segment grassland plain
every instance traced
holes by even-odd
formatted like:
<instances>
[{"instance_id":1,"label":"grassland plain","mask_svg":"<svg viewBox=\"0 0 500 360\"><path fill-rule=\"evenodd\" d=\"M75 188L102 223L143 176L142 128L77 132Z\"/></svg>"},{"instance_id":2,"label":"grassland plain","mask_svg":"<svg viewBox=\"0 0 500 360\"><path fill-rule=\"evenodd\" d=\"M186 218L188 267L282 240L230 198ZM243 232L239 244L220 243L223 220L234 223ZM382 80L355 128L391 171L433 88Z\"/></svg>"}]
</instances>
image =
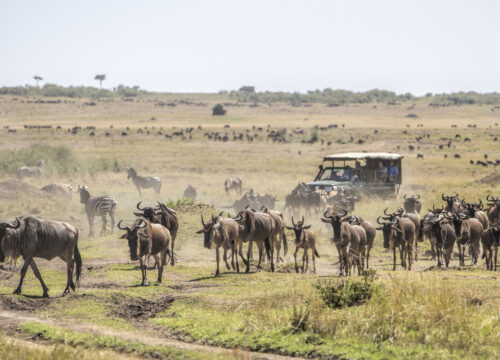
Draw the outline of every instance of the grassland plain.
<instances>
[{"instance_id":1,"label":"grassland plain","mask_svg":"<svg viewBox=\"0 0 500 360\"><path fill-rule=\"evenodd\" d=\"M10 295L19 278L20 261L0 268L1 358L11 353L19 357L86 358L113 357L204 358L277 358L282 355L310 358L386 359L390 358L427 359L500 358L500 281L497 273L487 272L482 261L476 266L459 267L455 257L449 269L438 269L430 259L428 242L419 244L419 259L412 272L392 271L392 255L383 250L381 235L377 235L370 262L377 274L370 299L356 306L333 309L325 305L317 286L324 281L339 283L336 251L330 241L330 230L315 217L306 219L319 237L317 274L294 274L291 253L273 275L268 271L246 274L223 271L220 277L213 277L215 269L214 254L202 247L202 238L194 233L200 228L199 216L215 213L217 209L229 209L237 194L226 195L222 184L227 175L242 176L245 188L277 196L277 209L283 208L285 196L300 180L312 180L323 155L349 151L389 151L403 153L403 188L395 200L368 199L358 204L355 213L373 222L385 207L400 207L404 193L420 193L425 209L442 203L440 194L456 192L473 202L489 193L500 195L498 167L470 165L470 160L499 159L500 115L492 107L476 105L434 108L423 102L395 105L371 104L328 107L322 104L298 107L286 104L227 106L228 116L211 117L211 107L217 102L233 102L222 95L191 94L187 95L161 94L138 97L132 101L112 100L64 99L58 104L36 104L33 98L0 96L0 124L2 133L0 167L0 218L9 220L26 213L72 222L79 228L84 270L81 286L67 298L58 297L65 287L64 264L58 260L38 262L52 298L40 300L41 290L35 276L28 271L22 296ZM127 245L119 232L89 239L86 215L76 195L71 201L51 198L36 190L53 181L88 185L91 194L107 193L118 200L117 218L131 223L137 201L153 204L167 200L179 213L180 226L176 246L179 263L167 268L162 286L139 287L140 273L136 263L129 261ZM161 176L164 184L160 198L146 190L141 198L123 170L130 164L141 174ZM34 165L41 159L47 160L41 179L16 180L15 169L22 165ZM286 128L287 143L274 143L267 138L267 126L275 130ZM188 183L198 187L198 202L178 201ZM228 133L229 141L223 142L207 139L206 132ZM191 138L163 136L193 126ZM255 141L233 141L233 133L248 133ZM159 106L154 104L190 99L191 105ZM52 129L25 129L23 125L52 125ZM317 128L336 123L338 127L323 131ZM67 129L76 126L84 128L74 135ZM316 134L319 142L304 144ZM304 129L304 134L294 134L296 126Z\"/></svg>"}]
</instances>

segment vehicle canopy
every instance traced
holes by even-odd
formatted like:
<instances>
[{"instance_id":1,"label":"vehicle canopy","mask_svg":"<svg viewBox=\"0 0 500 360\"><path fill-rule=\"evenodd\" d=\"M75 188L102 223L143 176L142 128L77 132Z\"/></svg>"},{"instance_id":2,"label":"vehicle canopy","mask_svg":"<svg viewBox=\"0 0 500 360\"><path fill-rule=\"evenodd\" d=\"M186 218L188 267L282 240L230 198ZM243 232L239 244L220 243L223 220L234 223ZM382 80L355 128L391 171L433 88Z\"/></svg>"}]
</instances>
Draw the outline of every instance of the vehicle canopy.
<instances>
[{"instance_id":1,"label":"vehicle canopy","mask_svg":"<svg viewBox=\"0 0 500 360\"><path fill-rule=\"evenodd\" d=\"M324 156L323 161L332 163L319 166L319 171L313 182L306 184L314 189L323 189L327 191L336 190L339 188L348 188L357 189L363 192L367 193L380 191L393 194L397 194L399 187L402 182L402 155L394 153L378 152L349 152Z\"/></svg>"}]
</instances>

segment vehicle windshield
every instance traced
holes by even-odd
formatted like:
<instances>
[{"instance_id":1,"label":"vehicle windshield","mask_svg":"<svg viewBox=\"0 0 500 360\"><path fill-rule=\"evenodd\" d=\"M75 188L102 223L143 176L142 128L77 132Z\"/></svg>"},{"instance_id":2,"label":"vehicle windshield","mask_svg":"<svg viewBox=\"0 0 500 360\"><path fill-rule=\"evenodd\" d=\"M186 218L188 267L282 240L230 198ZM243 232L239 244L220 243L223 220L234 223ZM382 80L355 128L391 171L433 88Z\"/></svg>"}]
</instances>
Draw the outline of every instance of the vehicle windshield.
<instances>
[{"instance_id":1,"label":"vehicle windshield","mask_svg":"<svg viewBox=\"0 0 500 360\"><path fill-rule=\"evenodd\" d=\"M345 181L349 181L351 179L352 175L352 168L348 166L344 167L326 167L323 172L319 180Z\"/></svg>"}]
</instances>

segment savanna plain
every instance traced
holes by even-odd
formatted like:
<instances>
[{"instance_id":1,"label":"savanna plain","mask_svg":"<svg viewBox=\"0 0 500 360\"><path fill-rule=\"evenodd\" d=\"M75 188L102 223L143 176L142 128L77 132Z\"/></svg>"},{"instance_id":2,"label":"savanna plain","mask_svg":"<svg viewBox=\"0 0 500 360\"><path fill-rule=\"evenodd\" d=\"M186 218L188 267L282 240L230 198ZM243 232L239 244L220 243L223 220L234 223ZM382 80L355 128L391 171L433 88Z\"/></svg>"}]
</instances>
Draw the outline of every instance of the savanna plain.
<instances>
[{"instance_id":1,"label":"savanna plain","mask_svg":"<svg viewBox=\"0 0 500 360\"><path fill-rule=\"evenodd\" d=\"M500 109L485 105L431 107L424 100L391 105L383 103L335 106L239 103L220 94L145 94L128 101L121 99L83 99L61 98L56 103L38 102L36 97L0 96L0 219L11 222L19 215L34 214L43 218L70 222L77 227L84 268L79 288L67 296L61 298L66 282L65 264L59 260L36 260L51 296L45 299L36 276L28 269L22 295L11 295L18 281L22 259L0 267L0 358L5 359L108 359L121 358L210 359L214 358L263 359L307 358L334 359L494 359L500 358L500 272L487 271L483 258L474 266L467 255L465 266L459 266L456 246L449 268L436 266L427 240L419 244L418 259L410 272L400 266L392 272L392 254L383 249L381 232L377 234L370 258L370 274L340 278L337 251L331 241L331 229L320 221L320 213L304 217L317 236L317 273L296 274L293 262L293 232L287 230L289 252L273 274L266 263L263 270L237 273L222 266L220 276L215 277L215 251L204 248L200 219L225 210L235 215L230 206L239 194L224 192L224 178L237 175L243 179L243 193L250 189L275 196L277 210L283 210L285 196L301 181L312 181L324 155L354 151L398 152L404 155L402 171L403 184L396 199L364 198L356 206L354 213L373 223L386 207L393 211L402 206L404 194L420 194L423 207L421 215L429 208L442 206L441 194L457 194L473 203L489 194L500 196L499 166L476 166L476 161L500 159ZM121 238L122 230L90 238L86 213L77 193L71 200L51 196L38 189L50 183L85 184L92 195L108 194L118 201L116 219L132 224L137 203L154 206L160 200L178 212L179 230L175 244L176 264L165 268L162 285L155 285L156 270L147 271L152 285L142 288L139 264L130 260L127 242ZM148 189L140 196L126 173L126 166L133 166L139 174L160 176L163 184L160 196ZM42 177L18 180L15 170L22 165L33 166L45 159ZM344 287L343 302L334 306L328 301L325 289ZM198 196L195 202L182 198L187 184L197 187ZM211 116L215 103L226 103L227 115ZM267 136L271 130L284 132L285 142L274 142ZM205 133L228 134L228 141L216 141ZM185 136L164 137L182 130ZM291 225L290 213L284 213L287 224ZM101 223L96 217L97 235ZM242 132L243 140L233 140Z\"/></svg>"}]
</instances>

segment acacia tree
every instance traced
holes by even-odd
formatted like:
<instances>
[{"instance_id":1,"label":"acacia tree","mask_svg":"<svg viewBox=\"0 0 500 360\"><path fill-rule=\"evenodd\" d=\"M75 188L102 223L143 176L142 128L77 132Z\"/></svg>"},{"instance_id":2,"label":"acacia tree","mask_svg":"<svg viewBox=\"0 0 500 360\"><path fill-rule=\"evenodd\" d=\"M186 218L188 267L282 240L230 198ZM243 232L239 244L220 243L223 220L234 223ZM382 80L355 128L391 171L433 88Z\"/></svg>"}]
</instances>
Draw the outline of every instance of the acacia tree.
<instances>
[{"instance_id":1,"label":"acacia tree","mask_svg":"<svg viewBox=\"0 0 500 360\"><path fill-rule=\"evenodd\" d=\"M36 83L36 87L39 87L39 81L43 81L43 78L37 75L36 76L35 74L34 79Z\"/></svg>"},{"instance_id":2,"label":"acacia tree","mask_svg":"<svg viewBox=\"0 0 500 360\"><path fill-rule=\"evenodd\" d=\"M97 74L99 75L95 75L94 80L98 80L99 81L100 91L102 88L102 81L104 81L106 79L106 75L104 74Z\"/></svg>"}]
</instances>

